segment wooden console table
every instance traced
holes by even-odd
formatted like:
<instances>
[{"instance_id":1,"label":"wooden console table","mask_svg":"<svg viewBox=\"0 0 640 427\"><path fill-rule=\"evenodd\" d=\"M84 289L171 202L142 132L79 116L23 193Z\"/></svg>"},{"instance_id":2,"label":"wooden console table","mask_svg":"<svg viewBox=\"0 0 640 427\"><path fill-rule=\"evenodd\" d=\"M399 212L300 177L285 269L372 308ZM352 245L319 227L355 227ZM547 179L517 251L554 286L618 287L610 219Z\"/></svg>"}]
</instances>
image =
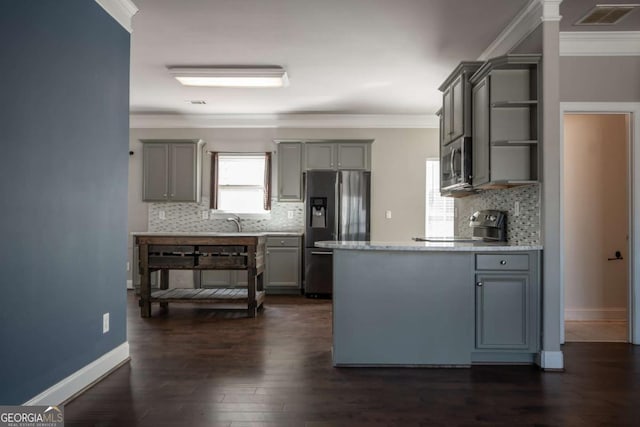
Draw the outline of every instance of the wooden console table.
<instances>
[{"instance_id":1,"label":"wooden console table","mask_svg":"<svg viewBox=\"0 0 640 427\"><path fill-rule=\"evenodd\" d=\"M146 232L134 234L139 253L139 271L141 278L139 306L141 310L141 317L151 317L151 303L160 303L160 307L168 307L168 303L174 303L241 304L246 308L248 317L255 317L258 308L262 306L264 299L265 236L260 234L250 235L234 233L163 233ZM168 278L169 270L247 270L247 289L168 289ZM151 293L150 274L155 271L160 271L160 290Z\"/></svg>"}]
</instances>

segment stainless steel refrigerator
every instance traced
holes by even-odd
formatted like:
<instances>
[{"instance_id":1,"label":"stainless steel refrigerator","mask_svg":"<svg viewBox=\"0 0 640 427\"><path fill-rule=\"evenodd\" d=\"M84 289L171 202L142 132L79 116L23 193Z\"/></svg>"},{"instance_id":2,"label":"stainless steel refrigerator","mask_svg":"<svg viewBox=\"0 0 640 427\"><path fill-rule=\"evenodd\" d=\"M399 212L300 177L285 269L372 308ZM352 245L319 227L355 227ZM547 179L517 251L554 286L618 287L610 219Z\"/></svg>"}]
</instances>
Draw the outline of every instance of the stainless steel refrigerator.
<instances>
[{"instance_id":1,"label":"stainless steel refrigerator","mask_svg":"<svg viewBox=\"0 0 640 427\"><path fill-rule=\"evenodd\" d=\"M305 266L304 283L305 296L331 296L333 284L332 269L332 250L314 247L315 242L330 240L357 241L368 241L370 234L370 187L371 177L370 172L346 170L342 171L307 171L305 177L305 247L304 262Z\"/></svg>"}]
</instances>

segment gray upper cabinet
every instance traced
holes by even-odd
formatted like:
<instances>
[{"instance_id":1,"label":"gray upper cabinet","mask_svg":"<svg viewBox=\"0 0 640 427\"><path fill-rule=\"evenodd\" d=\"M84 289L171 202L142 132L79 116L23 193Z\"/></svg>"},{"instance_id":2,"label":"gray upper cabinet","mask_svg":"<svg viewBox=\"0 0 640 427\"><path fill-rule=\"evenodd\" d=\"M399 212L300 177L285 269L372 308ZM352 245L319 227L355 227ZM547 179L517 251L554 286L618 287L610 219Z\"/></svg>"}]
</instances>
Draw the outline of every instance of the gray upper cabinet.
<instances>
[{"instance_id":1,"label":"gray upper cabinet","mask_svg":"<svg viewBox=\"0 0 640 427\"><path fill-rule=\"evenodd\" d=\"M472 97L473 111L474 115L472 129L473 134L472 151L472 181L474 186L479 186L488 183L490 179L489 168L489 136L488 117L489 111L487 107L489 95L488 78L486 78L473 87Z\"/></svg>"},{"instance_id":2,"label":"gray upper cabinet","mask_svg":"<svg viewBox=\"0 0 640 427\"><path fill-rule=\"evenodd\" d=\"M279 201L302 201L302 144L298 142L280 142L277 148L278 172L277 170L278 181L277 196Z\"/></svg>"},{"instance_id":3,"label":"gray upper cabinet","mask_svg":"<svg viewBox=\"0 0 640 427\"><path fill-rule=\"evenodd\" d=\"M465 61L460 63L446 79L439 88L443 92L442 119L442 145L446 145L451 142L463 136L471 136L471 88L469 79L473 73L480 68L483 62L469 61Z\"/></svg>"},{"instance_id":4,"label":"gray upper cabinet","mask_svg":"<svg viewBox=\"0 0 640 427\"><path fill-rule=\"evenodd\" d=\"M370 169L369 164L370 155L369 153L370 143L337 143L338 155L338 169L355 169L366 170Z\"/></svg>"},{"instance_id":5,"label":"gray upper cabinet","mask_svg":"<svg viewBox=\"0 0 640 427\"><path fill-rule=\"evenodd\" d=\"M336 156L337 158L336 146L332 143L309 143L305 145L305 170L326 169L336 169L337 165Z\"/></svg>"},{"instance_id":6,"label":"gray upper cabinet","mask_svg":"<svg viewBox=\"0 0 640 427\"><path fill-rule=\"evenodd\" d=\"M169 194L169 144L143 144L143 201L167 201Z\"/></svg>"},{"instance_id":7,"label":"gray upper cabinet","mask_svg":"<svg viewBox=\"0 0 640 427\"><path fill-rule=\"evenodd\" d=\"M539 350L539 307L538 256L537 252L522 253L476 254L476 334L475 347L476 351L499 351L535 353Z\"/></svg>"},{"instance_id":8,"label":"gray upper cabinet","mask_svg":"<svg viewBox=\"0 0 640 427\"><path fill-rule=\"evenodd\" d=\"M201 190L202 141L198 140L141 140L143 144L143 201L156 202L160 201L179 202L195 202L199 201Z\"/></svg>"},{"instance_id":9,"label":"gray upper cabinet","mask_svg":"<svg viewBox=\"0 0 640 427\"><path fill-rule=\"evenodd\" d=\"M489 60L470 79L473 86L473 177L472 181L474 188L501 188L532 183L538 181L539 137L538 125L540 121L538 104L540 96L539 85L539 71L540 55L509 55Z\"/></svg>"},{"instance_id":10,"label":"gray upper cabinet","mask_svg":"<svg viewBox=\"0 0 640 427\"><path fill-rule=\"evenodd\" d=\"M452 140L452 120L451 118L453 114L452 109L452 89L453 88L449 87L443 91L443 105L441 111L440 120L442 132L442 137L441 141L442 145L444 145Z\"/></svg>"},{"instance_id":11,"label":"gray upper cabinet","mask_svg":"<svg viewBox=\"0 0 640 427\"><path fill-rule=\"evenodd\" d=\"M465 73L463 73L451 84L451 96L452 100L451 113L451 140L454 140L464 135L466 130L468 129L468 124L465 120L468 122L468 110L469 112L468 99L469 85L467 80L469 76Z\"/></svg>"},{"instance_id":12,"label":"gray upper cabinet","mask_svg":"<svg viewBox=\"0 0 640 427\"><path fill-rule=\"evenodd\" d=\"M370 170L370 151L371 141L327 141L317 142L313 142L305 142L304 146L305 170L336 170L340 169L363 170Z\"/></svg>"}]
</instances>

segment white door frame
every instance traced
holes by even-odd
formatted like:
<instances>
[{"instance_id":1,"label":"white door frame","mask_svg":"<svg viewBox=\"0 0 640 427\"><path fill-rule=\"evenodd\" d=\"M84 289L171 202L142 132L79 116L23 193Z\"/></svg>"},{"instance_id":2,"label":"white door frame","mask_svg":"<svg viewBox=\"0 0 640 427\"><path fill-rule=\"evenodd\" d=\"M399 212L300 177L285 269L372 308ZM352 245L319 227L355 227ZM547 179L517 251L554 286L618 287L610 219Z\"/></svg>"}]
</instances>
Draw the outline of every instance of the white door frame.
<instances>
[{"instance_id":1,"label":"white door frame","mask_svg":"<svg viewBox=\"0 0 640 427\"><path fill-rule=\"evenodd\" d=\"M560 109L560 184L560 217L561 230L564 230L564 113L611 114L630 114L629 145L630 160L629 165L629 197L630 215L629 232L631 236L630 242L629 267L629 289L628 308L629 342L640 345L640 103L632 102L560 102ZM564 331L564 296L565 292L564 273L564 255L565 245L563 232L560 237L560 266L561 278L560 331L561 343L565 342Z\"/></svg>"}]
</instances>

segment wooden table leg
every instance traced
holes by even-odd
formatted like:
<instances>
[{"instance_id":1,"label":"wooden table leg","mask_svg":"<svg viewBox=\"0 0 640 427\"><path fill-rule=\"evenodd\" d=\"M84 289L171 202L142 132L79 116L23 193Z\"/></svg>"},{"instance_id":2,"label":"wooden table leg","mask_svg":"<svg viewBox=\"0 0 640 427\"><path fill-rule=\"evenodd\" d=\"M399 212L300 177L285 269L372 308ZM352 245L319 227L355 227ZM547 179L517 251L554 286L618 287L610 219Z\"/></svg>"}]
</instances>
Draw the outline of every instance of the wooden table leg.
<instances>
[{"instance_id":1,"label":"wooden table leg","mask_svg":"<svg viewBox=\"0 0 640 427\"><path fill-rule=\"evenodd\" d=\"M150 286L150 272L148 264L148 245L144 244L139 246L140 269L141 280L139 305L141 310L141 317L146 318L151 317Z\"/></svg>"},{"instance_id":2,"label":"wooden table leg","mask_svg":"<svg viewBox=\"0 0 640 427\"><path fill-rule=\"evenodd\" d=\"M252 267L247 269L247 282L248 304L247 313L248 317L255 318L257 310L256 291L256 269Z\"/></svg>"},{"instance_id":3,"label":"wooden table leg","mask_svg":"<svg viewBox=\"0 0 640 427\"><path fill-rule=\"evenodd\" d=\"M263 291L264 289L264 272L260 272L256 277L257 283L256 287L257 291ZM265 307L262 300L257 307L258 310Z\"/></svg>"},{"instance_id":4,"label":"wooden table leg","mask_svg":"<svg viewBox=\"0 0 640 427\"><path fill-rule=\"evenodd\" d=\"M168 289L169 279L169 270L163 269L161 270L160 271L160 289L164 290ZM168 302L162 302L161 301L160 306L163 310L168 310L169 304Z\"/></svg>"}]
</instances>

